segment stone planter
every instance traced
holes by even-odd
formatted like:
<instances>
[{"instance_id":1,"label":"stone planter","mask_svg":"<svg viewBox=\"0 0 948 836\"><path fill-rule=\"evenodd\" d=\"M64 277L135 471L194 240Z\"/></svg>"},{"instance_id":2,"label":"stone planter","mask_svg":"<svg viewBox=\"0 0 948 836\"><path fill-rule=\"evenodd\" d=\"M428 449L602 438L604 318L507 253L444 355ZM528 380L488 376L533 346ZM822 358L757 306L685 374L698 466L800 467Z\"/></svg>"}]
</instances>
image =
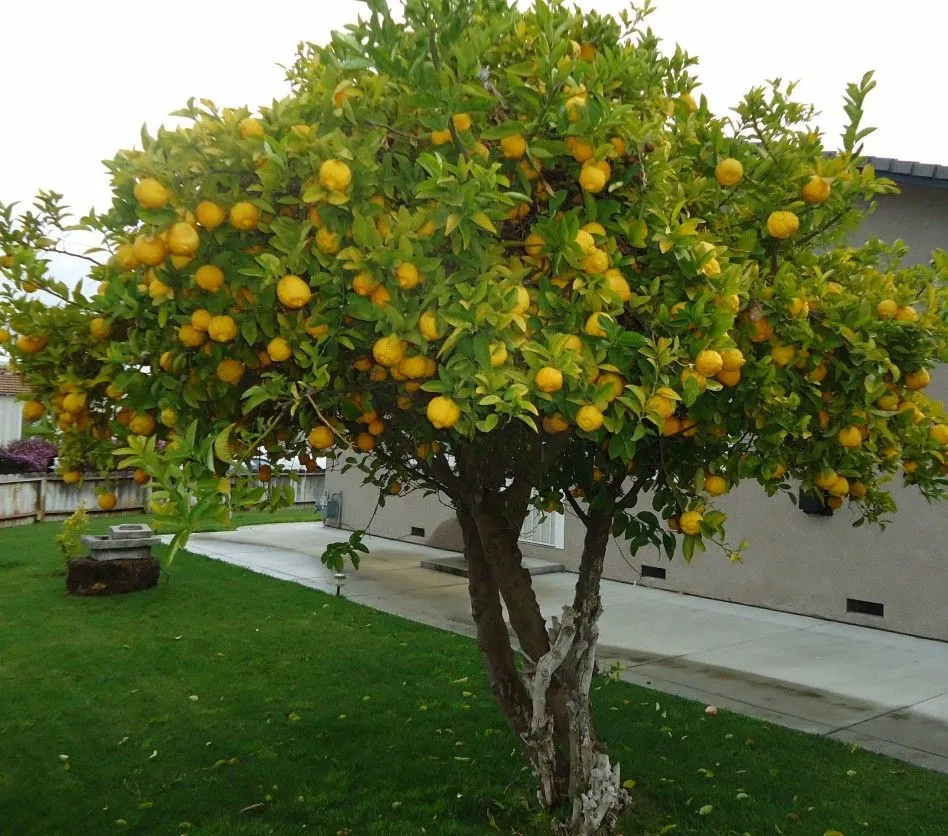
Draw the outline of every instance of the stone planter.
<instances>
[{"instance_id":1,"label":"stone planter","mask_svg":"<svg viewBox=\"0 0 948 836\"><path fill-rule=\"evenodd\" d=\"M90 549L90 556L70 561L67 572L66 587L70 594L88 596L104 596L127 593L152 588L157 584L160 572L158 561L151 554L152 547L160 541L146 524L124 524L110 527L109 534L102 536L85 535L81 540Z\"/></svg>"}]
</instances>

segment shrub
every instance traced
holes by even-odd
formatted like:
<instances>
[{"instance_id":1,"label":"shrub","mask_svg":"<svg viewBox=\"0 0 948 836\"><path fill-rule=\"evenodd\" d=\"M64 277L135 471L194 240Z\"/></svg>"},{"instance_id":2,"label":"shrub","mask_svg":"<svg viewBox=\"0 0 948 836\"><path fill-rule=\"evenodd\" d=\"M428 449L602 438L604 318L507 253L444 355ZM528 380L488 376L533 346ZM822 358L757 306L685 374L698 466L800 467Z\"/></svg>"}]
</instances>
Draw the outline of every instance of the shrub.
<instances>
[{"instance_id":1,"label":"shrub","mask_svg":"<svg viewBox=\"0 0 948 836\"><path fill-rule=\"evenodd\" d=\"M0 473L30 473L45 472L49 470L57 453L57 447L47 440L39 438L28 438L14 441L5 446L0 448Z\"/></svg>"},{"instance_id":2,"label":"shrub","mask_svg":"<svg viewBox=\"0 0 948 836\"><path fill-rule=\"evenodd\" d=\"M85 550L81 537L89 531L89 520L85 505L81 504L62 524L61 529L57 536L57 542L67 564L72 560L83 555Z\"/></svg>"}]
</instances>

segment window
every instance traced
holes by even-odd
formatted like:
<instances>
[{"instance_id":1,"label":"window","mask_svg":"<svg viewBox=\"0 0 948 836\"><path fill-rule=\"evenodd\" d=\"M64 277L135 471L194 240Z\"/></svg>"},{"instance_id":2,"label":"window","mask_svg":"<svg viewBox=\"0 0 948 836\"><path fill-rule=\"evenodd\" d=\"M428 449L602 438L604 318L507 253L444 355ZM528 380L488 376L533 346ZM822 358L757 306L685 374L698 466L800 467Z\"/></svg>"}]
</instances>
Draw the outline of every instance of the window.
<instances>
[{"instance_id":1,"label":"window","mask_svg":"<svg viewBox=\"0 0 948 836\"><path fill-rule=\"evenodd\" d=\"M560 549L565 549L565 522L563 513L550 513L546 514L535 508L531 508L525 520L520 537L521 541L535 544L544 545Z\"/></svg>"}]
</instances>

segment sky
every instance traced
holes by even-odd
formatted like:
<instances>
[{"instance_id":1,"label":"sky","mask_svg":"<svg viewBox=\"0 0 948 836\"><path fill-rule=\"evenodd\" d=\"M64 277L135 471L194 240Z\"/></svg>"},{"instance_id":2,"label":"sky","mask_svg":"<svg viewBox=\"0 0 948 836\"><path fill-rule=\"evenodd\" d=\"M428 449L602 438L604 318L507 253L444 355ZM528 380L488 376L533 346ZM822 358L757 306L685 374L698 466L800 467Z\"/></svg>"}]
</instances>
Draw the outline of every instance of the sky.
<instances>
[{"instance_id":1,"label":"sky","mask_svg":"<svg viewBox=\"0 0 948 836\"><path fill-rule=\"evenodd\" d=\"M153 130L191 96L210 98L221 105L266 104L285 93L284 71L277 65L291 63L298 40L325 42L330 31L354 19L365 6L355 0L275 0L253 5L240 0L226 4L165 0L159 5L108 0L48 0L42 3L7 3L4 8L4 37L0 58L0 201L28 201L38 188L56 189L77 212L108 204L108 180L100 161L136 144L143 122ZM948 164L948 116L941 93L943 35L948 29L948 5L927 0L903 0L897 4L875 0L802 0L779 4L758 0L658 0L650 25L670 48L676 42L701 59L697 71L713 111L724 112L751 86L775 77L799 80L798 98L814 102L822 113L817 122L834 143L843 122L842 97L846 81L858 80L867 69L876 69L878 86L869 99L865 123L880 129L866 140L866 154ZM628 5L618 0L579 0L580 7L612 13Z\"/></svg>"}]
</instances>

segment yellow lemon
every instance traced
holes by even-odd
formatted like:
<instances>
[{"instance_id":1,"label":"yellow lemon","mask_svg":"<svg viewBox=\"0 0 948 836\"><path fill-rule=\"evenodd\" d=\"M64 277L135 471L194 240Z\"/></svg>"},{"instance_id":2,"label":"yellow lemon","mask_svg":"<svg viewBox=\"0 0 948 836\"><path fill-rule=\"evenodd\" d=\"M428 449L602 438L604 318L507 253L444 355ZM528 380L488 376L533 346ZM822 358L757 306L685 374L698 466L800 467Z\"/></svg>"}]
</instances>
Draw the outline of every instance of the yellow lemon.
<instances>
[{"instance_id":1,"label":"yellow lemon","mask_svg":"<svg viewBox=\"0 0 948 836\"><path fill-rule=\"evenodd\" d=\"M799 219L793 212L785 211L775 211L769 215L766 224L767 230L770 236L779 240L785 239L793 235L799 228Z\"/></svg>"},{"instance_id":2,"label":"yellow lemon","mask_svg":"<svg viewBox=\"0 0 948 836\"><path fill-rule=\"evenodd\" d=\"M722 364L721 368L726 371L735 371L741 369L746 362L743 353L738 348L729 348L721 350L720 354Z\"/></svg>"},{"instance_id":3,"label":"yellow lemon","mask_svg":"<svg viewBox=\"0 0 948 836\"><path fill-rule=\"evenodd\" d=\"M392 334L378 339L374 344L372 350L373 356L380 365L387 367L392 367L397 365L401 361L404 356L405 346L404 342L396 335Z\"/></svg>"},{"instance_id":4,"label":"yellow lemon","mask_svg":"<svg viewBox=\"0 0 948 836\"><path fill-rule=\"evenodd\" d=\"M426 340L433 341L440 339L441 334L438 328L436 315L432 312L426 311L419 316L419 331Z\"/></svg>"},{"instance_id":5,"label":"yellow lemon","mask_svg":"<svg viewBox=\"0 0 948 836\"><path fill-rule=\"evenodd\" d=\"M698 373L707 376L712 376L718 373L723 367L723 358L721 354L714 350L707 349L700 352L697 356L695 362L695 367Z\"/></svg>"},{"instance_id":6,"label":"yellow lemon","mask_svg":"<svg viewBox=\"0 0 948 836\"><path fill-rule=\"evenodd\" d=\"M149 209L160 209L168 202L170 195L167 189L157 180L153 178L144 178L134 185L134 195L140 206Z\"/></svg>"},{"instance_id":7,"label":"yellow lemon","mask_svg":"<svg viewBox=\"0 0 948 836\"><path fill-rule=\"evenodd\" d=\"M782 367L789 365L794 359L796 354L796 350L793 346L787 345L774 345L771 350L771 357L776 365Z\"/></svg>"},{"instance_id":8,"label":"yellow lemon","mask_svg":"<svg viewBox=\"0 0 948 836\"><path fill-rule=\"evenodd\" d=\"M610 319L607 315L598 312L594 312L588 317L584 326L584 331L587 335L600 338L606 336L606 332L602 326L602 321Z\"/></svg>"},{"instance_id":9,"label":"yellow lemon","mask_svg":"<svg viewBox=\"0 0 948 836\"><path fill-rule=\"evenodd\" d=\"M200 243L200 237L197 231L191 224L183 222L177 222L170 227L167 236L167 247L173 255L192 257L198 250Z\"/></svg>"},{"instance_id":10,"label":"yellow lemon","mask_svg":"<svg viewBox=\"0 0 948 836\"><path fill-rule=\"evenodd\" d=\"M490 356L490 362L492 367L497 368L503 365L508 360L508 352L506 347L503 343L497 342L499 343L492 343L489 348Z\"/></svg>"},{"instance_id":11,"label":"yellow lemon","mask_svg":"<svg viewBox=\"0 0 948 836\"><path fill-rule=\"evenodd\" d=\"M817 175L813 175L803 187L800 194L807 203L816 204L822 204L829 198L831 191L831 187L828 179L821 177Z\"/></svg>"},{"instance_id":12,"label":"yellow lemon","mask_svg":"<svg viewBox=\"0 0 948 836\"><path fill-rule=\"evenodd\" d=\"M428 368L425 357L420 355L409 357L405 357L399 362L397 367L399 372L404 378L413 379L419 379L427 376Z\"/></svg>"},{"instance_id":13,"label":"yellow lemon","mask_svg":"<svg viewBox=\"0 0 948 836\"><path fill-rule=\"evenodd\" d=\"M609 288L623 303L628 302L631 297L631 291L627 281L620 271L616 268L610 268L605 271L605 275Z\"/></svg>"},{"instance_id":14,"label":"yellow lemon","mask_svg":"<svg viewBox=\"0 0 948 836\"><path fill-rule=\"evenodd\" d=\"M526 237L524 249L528 256L535 259L539 259L543 257L545 253L545 241L539 234L531 233Z\"/></svg>"},{"instance_id":15,"label":"yellow lemon","mask_svg":"<svg viewBox=\"0 0 948 836\"><path fill-rule=\"evenodd\" d=\"M100 509L104 511L111 511L117 506L117 498L115 494L110 492L104 492L97 495L97 502Z\"/></svg>"},{"instance_id":16,"label":"yellow lemon","mask_svg":"<svg viewBox=\"0 0 948 836\"><path fill-rule=\"evenodd\" d=\"M286 360L292 356L293 351L289 342L284 337L275 337L268 342L267 349L267 354L273 362L281 362Z\"/></svg>"},{"instance_id":17,"label":"yellow lemon","mask_svg":"<svg viewBox=\"0 0 948 836\"><path fill-rule=\"evenodd\" d=\"M660 394L654 394L647 399L646 407L648 411L655 413L664 419L666 419L673 415L677 405L675 400Z\"/></svg>"},{"instance_id":18,"label":"yellow lemon","mask_svg":"<svg viewBox=\"0 0 948 836\"><path fill-rule=\"evenodd\" d=\"M579 428L586 432L594 432L602 426L603 420L603 416L601 411L596 406L587 404L579 409L576 416L576 423Z\"/></svg>"},{"instance_id":19,"label":"yellow lemon","mask_svg":"<svg viewBox=\"0 0 948 836\"><path fill-rule=\"evenodd\" d=\"M46 409L43 403L37 400L28 400L23 403L22 410L22 416L25 421L29 422L33 422L37 421L44 416Z\"/></svg>"},{"instance_id":20,"label":"yellow lemon","mask_svg":"<svg viewBox=\"0 0 948 836\"><path fill-rule=\"evenodd\" d=\"M372 275L372 274L366 271L361 271L352 278L351 285L354 292L361 296L370 296L372 292L379 284Z\"/></svg>"},{"instance_id":21,"label":"yellow lemon","mask_svg":"<svg viewBox=\"0 0 948 836\"><path fill-rule=\"evenodd\" d=\"M557 434L566 431L569 427L568 421L559 414L555 414L552 416L545 416L542 420L542 426L544 431L550 434Z\"/></svg>"},{"instance_id":22,"label":"yellow lemon","mask_svg":"<svg viewBox=\"0 0 948 836\"><path fill-rule=\"evenodd\" d=\"M460 417L460 409L456 402L449 398L444 396L437 396L430 401L427 407L426 412L427 418L434 427L438 429L448 429L454 426Z\"/></svg>"},{"instance_id":23,"label":"yellow lemon","mask_svg":"<svg viewBox=\"0 0 948 836\"><path fill-rule=\"evenodd\" d=\"M215 265L207 264L198 268L194 275L195 283L202 289L209 292L216 292L223 286L225 279L223 271Z\"/></svg>"},{"instance_id":24,"label":"yellow lemon","mask_svg":"<svg viewBox=\"0 0 948 836\"><path fill-rule=\"evenodd\" d=\"M588 162L582 165L579 178L579 184L584 191L594 194L600 192L605 187L608 180L608 176L602 169L593 163Z\"/></svg>"},{"instance_id":25,"label":"yellow lemon","mask_svg":"<svg viewBox=\"0 0 948 836\"><path fill-rule=\"evenodd\" d=\"M189 348L194 348L199 347L205 343L205 333L191 324L182 325L178 330L178 340L185 346Z\"/></svg>"},{"instance_id":26,"label":"yellow lemon","mask_svg":"<svg viewBox=\"0 0 948 836\"><path fill-rule=\"evenodd\" d=\"M607 252L599 248L595 248L586 254L581 263L581 267L583 271L589 274L604 274L609 268L609 258Z\"/></svg>"},{"instance_id":27,"label":"yellow lemon","mask_svg":"<svg viewBox=\"0 0 948 836\"><path fill-rule=\"evenodd\" d=\"M352 173L349 167L344 161L336 159L330 159L323 162L319 170L319 181L324 187L333 191L342 192L347 191L351 183L352 177Z\"/></svg>"},{"instance_id":28,"label":"yellow lemon","mask_svg":"<svg viewBox=\"0 0 948 836\"><path fill-rule=\"evenodd\" d=\"M576 162L581 164L586 162L592 158L594 154L594 149L591 144L574 136L570 136L566 138L566 144Z\"/></svg>"},{"instance_id":29,"label":"yellow lemon","mask_svg":"<svg viewBox=\"0 0 948 836\"><path fill-rule=\"evenodd\" d=\"M232 206L229 215L229 220L231 225L238 230L247 231L254 229L260 221L260 210L254 205L247 201L240 201Z\"/></svg>"},{"instance_id":30,"label":"yellow lemon","mask_svg":"<svg viewBox=\"0 0 948 836\"><path fill-rule=\"evenodd\" d=\"M546 393L553 393L560 390L563 384L563 376L561 371L554 367L547 366L538 370L535 379L536 386L539 391Z\"/></svg>"},{"instance_id":31,"label":"yellow lemon","mask_svg":"<svg viewBox=\"0 0 948 836\"><path fill-rule=\"evenodd\" d=\"M134 253L133 245L128 243L123 243L116 248L115 258L116 262L123 268L127 270L133 270L140 266L140 262Z\"/></svg>"},{"instance_id":32,"label":"yellow lemon","mask_svg":"<svg viewBox=\"0 0 948 836\"><path fill-rule=\"evenodd\" d=\"M934 424L929 431L929 434L932 439L942 447L948 446L948 424Z\"/></svg>"},{"instance_id":33,"label":"yellow lemon","mask_svg":"<svg viewBox=\"0 0 948 836\"><path fill-rule=\"evenodd\" d=\"M112 330L110 323L105 319L101 317L96 317L91 320L89 324L90 335L96 340L103 340L107 339L111 336Z\"/></svg>"},{"instance_id":34,"label":"yellow lemon","mask_svg":"<svg viewBox=\"0 0 948 836\"><path fill-rule=\"evenodd\" d=\"M530 306L530 297L526 288L521 285L516 287L515 292L515 299L513 304L509 309L509 313L516 315L522 315L527 312Z\"/></svg>"},{"instance_id":35,"label":"yellow lemon","mask_svg":"<svg viewBox=\"0 0 948 836\"><path fill-rule=\"evenodd\" d=\"M704 490L712 496L720 496L727 492L728 486L726 479L718 475L708 475L704 481Z\"/></svg>"},{"instance_id":36,"label":"yellow lemon","mask_svg":"<svg viewBox=\"0 0 948 836\"><path fill-rule=\"evenodd\" d=\"M845 448L850 449L855 448L860 446L862 442L862 436L860 430L856 426L848 425L839 430L838 437L839 444Z\"/></svg>"},{"instance_id":37,"label":"yellow lemon","mask_svg":"<svg viewBox=\"0 0 948 836\"><path fill-rule=\"evenodd\" d=\"M803 318L808 316L810 310L809 303L804 299L796 297L791 302L788 308L790 315L794 318Z\"/></svg>"},{"instance_id":38,"label":"yellow lemon","mask_svg":"<svg viewBox=\"0 0 948 836\"><path fill-rule=\"evenodd\" d=\"M155 430L157 423L154 417L147 413L135 413L128 424L128 428L132 434L146 436L151 435Z\"/></svg>"},{"instance_id":39,"label":"yellow lemon","mask_svg":"<svg viewBox=\"0 0 948 836\"><path fill-rule=\"evenodd\" d=\"M737 159L728 157L720 161L715 168L715 177L720 186L728 188L736 186L743 178L744 172L742 163Z\"/></svg>"},{"instance_id":40,"label":"yellow lemon","mask_svg":"<svg viewBox=\"0 0 948 836\"><path fill-rule=\"evenodd\" d=\"M211 318L208 327L208 333L212 340L222 343L229 342L235 338L238 332L237 325L233 318L227 315L219 315Z\"/></svg>"},{"instance_id":41,"label":"yellow lemon","mask_svg":"<svg viewBox=\"0 0 948 836\"><path fill-rule=\"evenodd\" d=\"M340 236L335 232L324 227L318 230L315 239L317 249L324 253L332 255L338 252L341 248Z\"/></svg>"},{"instance_id":42,"label":"yellow lemon","mask_svg":"<svg viewBox=\"0 0 948 836\"><path fill-rule=\"evenodd\" d=\"M142 264L150 266L156 266L162 263L167 255L167 249L164 241L159 236L152 236L140 235L136 237L133 246L133 253L136 259Z\"/></svg>"},{"instance_id":43,"label":"yellow lemon","mask_svg":"<svg viewBox=\"0 0 948 836\"><path fill-rule=\"evenodd\" d=\"M681 515L679 522L679 526L682 532L687 535L698 535L701 530L701 524L703 521L703 516L700 512L692 510Z\"/></svg>"},{"instance_id":44,"label":"yellow lemon","mask_svg":"<svg viewBox=\"0 0 948 836\"><path fill-rule=\"evenodd\" d=\"M421 283L421 277L417 268L412 262L402 262L397 266L395 271L397 282L400 288L405 290L412 289Z\"/></svg>"},{"instance_id":45,"label":"yellow lemon","mask_svg":"<svg viewBox=\"0 0 948 836\"><path fill-rule=\"evenodd\" d=\"M303 307L312 299L312 294L308 284L298 276L289 274L284 276L277 282L277 295L281 303L286 307L295 310Z\"/></svg>"},{"instance_id":46,"label":"yellow lemon","mask_svg":"<svg viewBox=\"0 0 948 836\"><path fill-rule=\"evenodd\" d=\"M510 159L519 159L523 157L526 152L527 146L526 140L521 133L501 138L500 143L501 150L504 156Z\"/></svg>"},{"instance_id":47,"label":"yellow lemon","mask_svg":"<svg viewBox=\"0 0 948 836\"><path fill-rule=\"evenodd\" d=\"M197 223L208 230L212 230L219 226L225 221L227 214L223 207L216 203L211 201L206 200L200 202L195 209L195 216Z\"/></svg>"},{"instance_id":48,"label":"yellow lemon","mask_svg":"<svg viewBox=\"0 0 948 836\"><path fill-rule=\"evenodd\" d=\"M882 318L887 319L894 318L899 308L897 302L891 299L884 299L878 303L876 310L878 315Z\"/></svg>"},{"instance_id":49,"label":"yellow lemon","mask_svg":"<svg viewBox=\"0 0 948 836\"><path fill-rule=\"evenodd\" d=\"M250 117L246 117L240 121L238 126L240 135L243 140L253 136L264 136L264 129L262 125L257 119Z\"/></svg>"},{"instance_id":50,"label":"yellow lemon","mask_svg":"<svg viewBox=\"0 0 948 836\"><path fill-rule=\"evenodd\" d=\"M309 434L307 440L311 447L318 449L328 449L334 445L334 435L330 428L324 425L319 425L312 430Z\"/></svg>"},{"instance_id":51,"label":"yellow lemon","mask_svg":"<svg viewBox=\"0 0 948 836\"><path fill-rule=\"evenodd\" d=\"M912 390L920 390L925 388L929 385L931 378L929 371L925 368L905 376L905 383L908 388Z\"/></svg>"},{"instance_id":52,"label":"yellow lemon","mask_svg":"<svg viewBox=\"0 0 948 836\"><path fill-rule=\"evenodd\" d=\"M229 384L234 385L239 383L245 371L244 364L236 360L230 358L226 358L219 362L216 369L216 376L222 381Z\"/></svg>"},{"instance_id":53,"label":"yellow lemon","mask_svg":"<svg viewBox=\"0 0 948 836\"><path fill-rule=\"evenodd\" d=\"M844 477L838 476L824 489L830 494L838 497L842 497L848 494L850 490L850 486L848 480Z\"/></svg>"}]
</instances>

